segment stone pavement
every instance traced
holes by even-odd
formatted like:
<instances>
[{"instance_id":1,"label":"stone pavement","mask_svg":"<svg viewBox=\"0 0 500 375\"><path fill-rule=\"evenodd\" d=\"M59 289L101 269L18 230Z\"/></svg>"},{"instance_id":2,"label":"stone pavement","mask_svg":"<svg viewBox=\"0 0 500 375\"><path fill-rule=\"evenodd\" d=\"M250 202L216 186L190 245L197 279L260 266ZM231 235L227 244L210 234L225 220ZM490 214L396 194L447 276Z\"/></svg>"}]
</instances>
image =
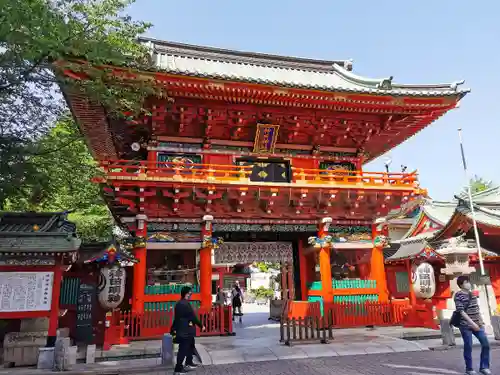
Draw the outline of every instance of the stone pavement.
<instances>
[{"instance_id":1,"label":"stone pavement","mask_svg":"<svg viewBox=\"0 0 500 375\"><path fill-rule=\"evenodd\" d=\"M254 375L258 374L273 375L369 375L452 375L464 373L462 354L461 350L456 349L448 351L430 351L378 354L370 354L351 356L315 358L292 360L284 360L265 362L243 363L203 367L192 373L192 375ZM493 361L491 369L494 374L500 374L500 349L493 349L491 355ZM473 357L477 360L480 353L476 350ZM165 372L153 372L149 375L165 374Z\"/></svg>"},{"instance_id":2,"label":"stone pavement","mask_svg":"<svg viewBox=\"0 0 500 375\"><path fill-rule=\"evenodd\" d=\"M206 337L197 339L197 347L205 365L225 365L258 362L273 362L280 363L284 360L315 360L322 357L329 358L337 358L371 354L384 354L383 358L398 352L404 357L407 353L424 352L431 356L428 349L441 346L439 332L425 329L404 329L400 327L391 327L372 329L363 328L334 330L334 340L329 344L304 344L287 347L279 343L279 324L268 321L268 311L266 306L245 306L246 313L242 324L236 322L234 326L236 337ZM69 374L131 374L147 371L153 373L159 370L161 343L158 339L154 341L133 342L129 345L117 346L108 351L96 351L96 359L100 362L93 365L77 364ZM32 369L14 369L0 370L0 375L15 374L19 375L46 374ZM457 346L462 341L457 338ZM357 371L351 374L362 374ZM281 365L268 365L273 367Z\"/></svg>"},{"instance_id":3,"label":"stone pavement","mask_svg":"<svg viewBox=\"0 0 500 375\"><path fill-rule=\"evenodd\" d=\"M380 329L372 330L364 328L360 329L334 330L334 339L330 344L296 344L289 348L279 343L280 332L278 323L268 321L269 311L267 306L246 305L242 324L235 322L233 326L237 336L231 337L206 337L197 339L197 346L205 364L221 364L278 360L283 359L292 359L350 355L372 353L391 353L395 352L428 350L427 346L421 345L419 341L408 341L403 339L404 333L400 328Z\"/></svg>"}]
</instances>

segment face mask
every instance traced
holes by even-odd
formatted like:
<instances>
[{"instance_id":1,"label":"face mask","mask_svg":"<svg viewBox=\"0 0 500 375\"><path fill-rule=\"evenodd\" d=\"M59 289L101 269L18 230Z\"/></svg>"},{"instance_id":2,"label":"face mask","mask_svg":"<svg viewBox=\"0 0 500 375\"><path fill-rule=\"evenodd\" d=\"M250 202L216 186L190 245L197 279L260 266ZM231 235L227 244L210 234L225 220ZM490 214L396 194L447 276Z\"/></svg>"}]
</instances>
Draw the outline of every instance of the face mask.
<instances>
[{"instance_id":1,"label":"face mask","mask_svg":"<svg viewBox=\"0 0 500 375\"><path fill-rule=\"evenodd\" d=\"M472 288L471 284L469 282L465 282L465 284L464 282L462 288L466 290L471 290Z\"/></svg>"}]
</instances>

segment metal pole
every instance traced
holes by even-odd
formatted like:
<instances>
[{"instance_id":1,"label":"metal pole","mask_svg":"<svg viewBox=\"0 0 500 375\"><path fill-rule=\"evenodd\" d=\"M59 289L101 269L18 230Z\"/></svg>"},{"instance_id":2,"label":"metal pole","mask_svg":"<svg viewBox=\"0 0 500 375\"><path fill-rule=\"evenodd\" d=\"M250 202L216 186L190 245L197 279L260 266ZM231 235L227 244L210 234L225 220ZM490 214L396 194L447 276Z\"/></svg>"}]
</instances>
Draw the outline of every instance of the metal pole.
<instances>
[{"instance_id":1,"label":"metal pole","mask_svg":"<svg viewBox=\"0 0 500 375\"><path fill-rule=\"evenodd\" d=\"M459 127L458 131L461 153L463 167L467 185L468 198L469 202L469 208L471 213L473 225L475 241L477 246L478 256L480 267L481 276L484 282L486 275L485 271L483 258L480 241L478 228L476 219L474 206L472 198L472 192L471 181L468 175L467 165L464 150L462 136L462 129ZM492 314L488 289L488 286L484 283L485 293L487 301L487 305L490 318L491 318Z\"/></svg>"}]
</instances>

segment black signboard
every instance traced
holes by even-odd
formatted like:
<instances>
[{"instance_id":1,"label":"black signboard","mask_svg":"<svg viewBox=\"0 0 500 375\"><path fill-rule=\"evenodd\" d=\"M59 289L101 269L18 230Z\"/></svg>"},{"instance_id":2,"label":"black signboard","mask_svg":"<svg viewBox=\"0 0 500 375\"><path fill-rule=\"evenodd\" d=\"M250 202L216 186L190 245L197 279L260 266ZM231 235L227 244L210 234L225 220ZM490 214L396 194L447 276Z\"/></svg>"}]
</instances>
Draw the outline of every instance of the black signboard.
<instances>
[{"instance_id":1,"label":"black signboard","mask_svg":"<svg viewBox=\"0 0 500 375\"><path fill-rule=\"evenodd\" d=\"M93 342L93 326L92 311L96 294L96 289L95 285L82 283L79 286L78 293L76 315L76 337L79 342L88 344Z\"/></svg>"}]
</instances>

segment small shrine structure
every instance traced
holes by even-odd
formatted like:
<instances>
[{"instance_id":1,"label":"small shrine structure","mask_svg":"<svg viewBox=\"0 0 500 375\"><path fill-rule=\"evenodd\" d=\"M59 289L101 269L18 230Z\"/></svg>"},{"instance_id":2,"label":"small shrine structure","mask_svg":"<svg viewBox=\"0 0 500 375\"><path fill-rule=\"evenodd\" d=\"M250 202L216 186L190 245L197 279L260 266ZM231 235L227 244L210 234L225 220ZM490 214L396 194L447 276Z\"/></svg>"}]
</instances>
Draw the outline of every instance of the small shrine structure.
<instances>
[{"instance_id":1,"label":"small shrine structure","mask_svg":"<svg viewBox=\"0 0 500 375\"><path fill-rule=\"evenodd\" d=\"M58 213L0 213L0 319L11 321L11 330L30 331L46 331L47 337L47 346L54 346L56 338L60 313L60 296L61 284L64 272L69 269L76 260L81 241L77 237L75 224L68 221L66 212Z\"/></svg>"},{"instance_id":2,"label":"small shrine structure","mask_svg":"<svg viewBox=\"0 0 500 375\"><path fill-rule=\"evenodd\" d=\"M419 205L411 204L388 216L386 224L390 229L392 251L386 259L386 263L389 289L396 298L409 298L414 309L413 315L409 315L408 325L418 326L425 325L435 327L438 319L450 317L454 309L452 297L457 288L455 278L461 275L470 275L474 288L479 289L480 302L483 309L485 321L489 321L487 310L488 303L486 294L480 286L486 284L492 310L496 310L500 299L500 187L493 187L484 191L474 194L472 200L478 225L481 250L485 266L486 277L481 277L479 268L478 251L474 235L470 203L466 195L456 196L453 202L441 202L429 200L422 200ZM403 231L406 222L407 230L399 239L395 237Z\"/></svg>"}]
</instances>

